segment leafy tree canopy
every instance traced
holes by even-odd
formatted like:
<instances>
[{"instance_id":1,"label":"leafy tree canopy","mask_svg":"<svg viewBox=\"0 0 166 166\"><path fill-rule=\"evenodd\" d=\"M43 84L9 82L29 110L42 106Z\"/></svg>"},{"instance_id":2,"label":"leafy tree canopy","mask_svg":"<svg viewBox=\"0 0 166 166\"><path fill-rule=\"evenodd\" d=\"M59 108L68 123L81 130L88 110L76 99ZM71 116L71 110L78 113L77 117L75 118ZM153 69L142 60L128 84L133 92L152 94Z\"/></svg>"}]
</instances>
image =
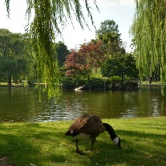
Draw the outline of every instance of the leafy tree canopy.
<instances>
[{"instance_id":1,"label":"leafy tree canopy","mask_svg":"<svg viewBox=\"0 0 166 166\"><path fill-rule=\"evenodd\" d=\"M100 28L96 31L96 35L98 39L102 41L105 46L106 53L108 56L112 56L113 57L118 55L118 56L125 53L125 51L123 47L122 46L122 42L120 36L122 35L119 33L118 24L116 24L114 20L105 20L105 21L101 23Z\"/></svg>"},{"instance_id":2,"label":"leafy tree canopy","mask_svg":"<svg viewBox=\"0 0 166 166\"><path fill-rule=\"evenodd\" d=\"M91 76L92 69L97 68L98 68L105 58L104 54L102 50L102 45L99 41L95 43L91 42L90 43L81 45L80 49L78 51L74 50L68 55L67 54L65 65L67 72L65 73L69 76L72 76L78 74L80 74L87 77L87 79L90 79L90 74Z\"/></svg>"},{"instance_id":3,"label":"leafy tree canopy","mask_svg":"<svg viewBox=\"0 0 166 166\"><path fill-rule=\"evenodd\" d=\"M130 54L125 54L119 57L114 58L110 58L105 61L105 63L103 63L102 72L103 72L103 76L111 77L112 76L120 76L122 81L122 85L123 84L125 77L136 78L138 78L138 70L136 68L135 61L132 55Z\"/></svg>"},{"instance_id":4,"label":"leafy tree canopy","mask_svg":"<svg viewBox=\"0 0 166 166\"><path fill-rule=\"evenodd\" d=\"M46 84L46 90L50 96L54 96L60 93L59 88L59 83L60 77L59 70L57 62L57 58L52 54L53 44L55 41L56 33L61 33L61 29L70 22L72 23L73 15L79 23L82 28L86 25L88 26L85 19L82 6L86 7L88 15L91 19L92 24L94 25L92 14L90 9L91 9L90 5L88 0L78 1L80 0L66 0L68 1L60 0L36 0L38 1L30 0L26 0L28 6L27 11L29 18L31 17L32 11L34 11L34 18L32 22L29 27L31 33L32 43L36 57L37 61L38 71L43 77L43 79ZM5 0L7 10L9 13L10 5L10 0ZM96 0L93 0L94 3L98 10L98 8L96 4Z\"/></svg>"},{"instance_id":5,"label":"leafy tree canopy","mask_svg":"<svg viewBox=\"0 0 166 166\"><path fill-rule=\"evenodd\" d=\"M67 47L63 42L60 42L56 43L56 50L58 55L57 59L58 57L58 64L61 68L66 60L66 56L71 52L67 49Z\"/></svg>"},{"instance_id":6,"label":"leafy tree canopy","mask_svg":"<svg viewBox=\"0 0 166 166\"><path fill-rule=\"evenodd\" d=\"M120 36L118 27L118 23L117 25L114 20L105 20L105 21L101 23L100 27L96 32L97 35L103 35L107 33L108 33L118 34Z\"/></svg>"},{"instance_id":7,"label":"leafy tree canopy","mask_svg":"<svg viewBox=\"0 0 166 166\"><path fill-rule=\"evenodd\" d=\"M24 35L23 35L19 33L12 33L6 29L0 29L0 76L2 80L7 81L8 81L8 84L11 85L11 80L12 78L16 80L18 79L25 74L26 69L27 65L26 61L27 57L25 59L25 51L26 53L25 46L27 44L24 40Z\"/></svg>"},{"instance_id":8,"label":"leafy tree canopy","mask_svg":"<svg viewBox=\"0 0 166 166\"><path fill-rule=\"evenodd\" d=\"M146 72L151 76L154 71L159 67L160 69L160 75L162 86L162 94L164 94L164 82L166 79L166 13L166 1L164 0L154 0L156 1L148 0L136 0L137 7L136 9L134 21L131 30L131 34L133 35L134 55L136 59L137 66L139 70L141 78L144 74L144 72Z\"/></svg>"}]
</instances>

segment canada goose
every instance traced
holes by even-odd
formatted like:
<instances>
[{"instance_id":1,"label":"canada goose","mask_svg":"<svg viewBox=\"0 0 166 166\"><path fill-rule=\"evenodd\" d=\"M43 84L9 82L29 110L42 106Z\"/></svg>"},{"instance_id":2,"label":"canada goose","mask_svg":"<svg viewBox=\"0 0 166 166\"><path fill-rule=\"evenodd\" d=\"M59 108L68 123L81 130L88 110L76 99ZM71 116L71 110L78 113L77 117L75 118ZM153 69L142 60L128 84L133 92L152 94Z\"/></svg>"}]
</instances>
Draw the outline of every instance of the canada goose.
<instances>
[{"instance_id":1,"label":"canada goose","mask_svg":"<svg viewBox=\"0 0 166 166\"><path fill-rule=\"evenodd\" d=\"M97 136L98 136L103 132L106 130L107 130L113 142L121 149L121 141L119 137L115 134L114 130L110 125L106 123L102 123L101 119L98 117L94 115L84 114L75 119L73 123L71 125L68 130L65 134L65 135L74 137L76 140L76 153L83 154L79 149L78 146L78 140L90 139L91 141L91 146L90 150L92 150L92 148Z\"/></svg>"}]
</instances>

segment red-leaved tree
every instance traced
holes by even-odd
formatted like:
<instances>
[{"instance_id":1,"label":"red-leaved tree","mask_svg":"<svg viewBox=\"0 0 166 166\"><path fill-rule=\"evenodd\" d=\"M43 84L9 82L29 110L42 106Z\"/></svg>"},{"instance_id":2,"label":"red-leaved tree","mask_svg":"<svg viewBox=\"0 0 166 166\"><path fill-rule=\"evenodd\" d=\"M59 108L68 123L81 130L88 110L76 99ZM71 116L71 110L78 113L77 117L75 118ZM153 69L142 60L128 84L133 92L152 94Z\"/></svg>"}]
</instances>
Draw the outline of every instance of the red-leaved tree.
<instances>
[{"instance_id":1,"label":"red-leaved tree","mask_svg":"<svg viewBox=\"0 0 166 166\"><path fill-rule=\"evenodd\" d=\"M70 54L66 56L66 60L65 64L66 70L66 74L67 76L71 76L78 75L78 74L84 76L89 79L92 72L92 69L95 68L97 69L103 61L105 58L104 53L102 49L102 43L98 41L98 42L95 43L93 42L86 44L81 45L80 49L78 51L74 50L72 50Z\"/></svg>"}]
</instances>

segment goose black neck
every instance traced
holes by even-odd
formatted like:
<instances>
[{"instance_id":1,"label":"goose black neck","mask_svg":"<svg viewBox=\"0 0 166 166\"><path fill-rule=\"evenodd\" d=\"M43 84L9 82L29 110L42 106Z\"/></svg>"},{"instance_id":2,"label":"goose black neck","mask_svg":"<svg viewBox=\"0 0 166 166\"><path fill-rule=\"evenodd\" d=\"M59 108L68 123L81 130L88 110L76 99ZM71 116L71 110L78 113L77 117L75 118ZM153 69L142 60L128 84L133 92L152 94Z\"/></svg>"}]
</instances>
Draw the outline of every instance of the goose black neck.
<instances>
[{"instance_id":1,"label":"goose black neck","mask_svg":"<svg viewBox=\"0 0 166 166\"><path fill-rule=\"evenodd\" d=\"M118 136L115 134L115 132L113 128L111 128L113 127L106 123L103 123L103 125L110 135L110 136L112 140Z\"/></svg>"}]
</instances>

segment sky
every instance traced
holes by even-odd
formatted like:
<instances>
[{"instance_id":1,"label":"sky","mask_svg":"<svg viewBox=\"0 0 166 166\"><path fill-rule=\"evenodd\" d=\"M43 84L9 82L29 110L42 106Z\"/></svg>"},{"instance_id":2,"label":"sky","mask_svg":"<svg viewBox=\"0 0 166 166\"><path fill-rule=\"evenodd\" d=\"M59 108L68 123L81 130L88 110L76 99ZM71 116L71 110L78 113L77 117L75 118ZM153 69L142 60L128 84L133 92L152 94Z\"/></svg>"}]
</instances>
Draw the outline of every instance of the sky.
<instances>
[{"instance_id":1,"label":"sky","mask_svg":"<svg viewBox=\"0 0 166 166\"><path fill-rule=\"evenodd\" d=\"M106 20L114 20L117 25L118 23L119 29L120 34L121 32L121 38L124 43L124 46L127 52L130 52L131 37L129 34L129 30L132 24L134 16L135 10L135 5L134 0L96 0L99 8L100 12L97 11L93 4L93 0L89 0L91 6L93 6L91 10L96 28L97 29L99 29L102 22ZM27 20L25 18L25 13L27 5L26 4L26 0L10 0L10 20L7 16L6 8L5 3L4 5L5 0L0 0L0 28L5 28L14 33L25 33L24 29L27 24ZM74 49L79 47L79 45L88 42L92 39L95 39L95 30L93 26L91 25L90 18L87 17L87 15L86 11L84 11L85 17L89 25L90 29L90 31L85 25L85 29L81 29L80 25L76 22L74 18L73 17L73 22L74 28L70 23L62 32L62 34L63 38L59 37L58 36L57 41L63 41L65 45L67 45L68 49Z\"/></svg>"}]
</instances>

